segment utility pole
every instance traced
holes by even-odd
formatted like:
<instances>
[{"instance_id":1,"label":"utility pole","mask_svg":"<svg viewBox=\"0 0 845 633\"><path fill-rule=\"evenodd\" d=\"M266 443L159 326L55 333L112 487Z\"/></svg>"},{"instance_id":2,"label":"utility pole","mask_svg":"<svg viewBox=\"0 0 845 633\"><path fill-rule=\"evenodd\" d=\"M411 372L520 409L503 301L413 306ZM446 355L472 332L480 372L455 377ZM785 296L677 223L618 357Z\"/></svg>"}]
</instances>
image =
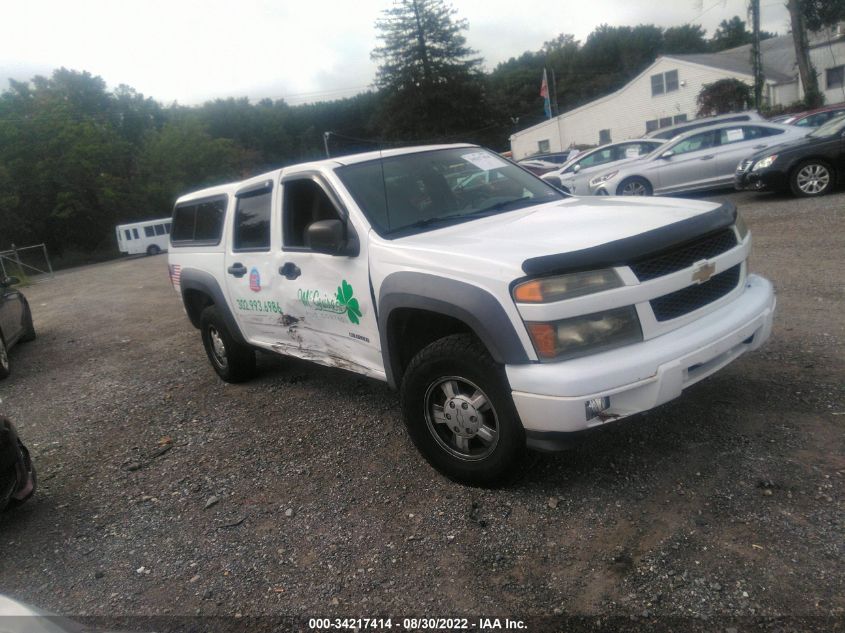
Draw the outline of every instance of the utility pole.
<instances>
[{"instance_id":1,"label":"utility pole","mask_svg":"<svg viewBox=\"0 0 845 633\"><path fill-rule=\"evenodd\" d=\"M749 6L752 16L752 34L753 36L751 48L753 74L754 80L754 103L755 109L759 112L762 105L762 93L764 82L762 67L760 45L760 0L750 0Z\"/></svg>"},{"instance_id":2,"label":"utility pole","mask_svg":"<svg viewBox=\"0 0 845 633\"><path fill-rule=\"evenodd\" d=\"M329 146L328 143L331 132L329 131L324 131L323 135L324 145L326 156L326 158L330 158Z\"/></svg>"}]
</instances>

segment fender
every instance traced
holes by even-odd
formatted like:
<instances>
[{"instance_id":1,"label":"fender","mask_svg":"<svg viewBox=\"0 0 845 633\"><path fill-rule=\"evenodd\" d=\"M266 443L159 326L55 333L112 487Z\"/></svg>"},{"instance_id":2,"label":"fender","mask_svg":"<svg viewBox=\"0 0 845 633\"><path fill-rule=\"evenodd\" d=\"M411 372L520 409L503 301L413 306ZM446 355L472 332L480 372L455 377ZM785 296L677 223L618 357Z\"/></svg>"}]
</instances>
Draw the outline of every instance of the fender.
<instances>
[{"instance_id":1,"label":"fender","mask_svg":"<svg viewBox=\"0 0 845 633\"><path fill-rule=\"evenodd\" d=\"M498 300L489 292L464 282L417 272L397 272L388 276L381 285L378 304L379 333L384 364L388 384L395 389L398 372L398 355L391 353L388 337L388 325L391 312L399 308L414 308L442 314L462 321L476 334L497 362L507 364L529 363L530 360L511 320Z\"/></svg>"},{"instance_id":2,"label":"fender","mask_svg":"<svg viewBox=\"0 0 845 633\"><path fill-rule=\"evenodd\" d=\"M216 279L210 273L193 268L183 268L181 273L180 286L182 297L183 305L187 306L185 295L185 290L196 290L204 293L211 297L223 318L230 333L237 342L246 345L250 345L243 336L231 311L225 296Z\"/></svg>"}]
</instances>

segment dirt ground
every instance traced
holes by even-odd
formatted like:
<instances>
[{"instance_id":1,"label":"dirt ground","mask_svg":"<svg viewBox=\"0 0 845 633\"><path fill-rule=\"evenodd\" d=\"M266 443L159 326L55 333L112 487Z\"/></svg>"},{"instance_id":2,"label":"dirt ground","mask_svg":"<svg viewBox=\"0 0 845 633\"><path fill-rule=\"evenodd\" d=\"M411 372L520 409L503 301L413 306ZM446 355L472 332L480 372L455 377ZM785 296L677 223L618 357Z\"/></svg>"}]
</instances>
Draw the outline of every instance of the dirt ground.
<instances>
[{"instance_id":1,"label":"dirt ground","mask_svg":"<svg viewBox=\"0 0 845 633\"><path fill-rule=\"evenodd\" d=\"M578 615L587 627L613 621L639 629L675 621L678 632L698 626L715 630L842 630L845 625L845 353L845 192L813 201L781 196L725 193L738 204L755 236L751 268L773 280L778 293L778 311L772 341L656 410L594 433L569 453L534 456L523 477L506 489L482 490L458 486L435 473L413 448L402 426L397 396L380 383L298 361L260 355L260 377L244 385L226 385L216 377L166 275L166 256L126 260L69 271L25 289L33 309L38 339L11 351L12 376L0 384L1 410L14 421L35 455L41 487L29 505L0 517L0 592L66 615L367 617L472 616L527 617L537 631Z\"/></svg>"}]
</instances>

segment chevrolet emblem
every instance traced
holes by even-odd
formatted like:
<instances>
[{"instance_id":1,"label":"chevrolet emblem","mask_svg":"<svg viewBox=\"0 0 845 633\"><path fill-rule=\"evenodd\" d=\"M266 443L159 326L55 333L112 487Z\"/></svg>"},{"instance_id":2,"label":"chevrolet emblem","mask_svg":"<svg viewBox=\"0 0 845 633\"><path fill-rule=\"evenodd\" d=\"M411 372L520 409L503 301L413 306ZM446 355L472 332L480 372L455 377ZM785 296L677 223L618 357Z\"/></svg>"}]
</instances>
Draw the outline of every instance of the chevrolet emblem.
<instances>
[{"instance_id":1,"label":"chevrolet emblem","mask_svg":"<svg viewBox=\"0 0 845 633\"><path fill-rule=\"evenodd\" d=\"M714 263L705 262L698 267L692 274L692 280L700 284L707 282L711 278L714 273L716 268Z\"/></svg>"}]
</instances>

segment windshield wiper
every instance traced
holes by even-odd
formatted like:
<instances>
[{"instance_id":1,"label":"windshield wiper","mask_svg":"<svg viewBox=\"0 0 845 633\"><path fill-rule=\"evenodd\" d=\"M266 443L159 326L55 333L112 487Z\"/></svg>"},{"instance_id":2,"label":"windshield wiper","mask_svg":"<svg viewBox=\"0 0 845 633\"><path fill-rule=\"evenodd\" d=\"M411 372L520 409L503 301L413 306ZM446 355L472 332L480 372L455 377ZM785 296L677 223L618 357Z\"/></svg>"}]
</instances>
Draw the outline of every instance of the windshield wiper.
<instances>
[{"instance_id":1,"label":"windshield wiper","mask_svg":"<svg viewBox=\"0 0 845 633\"><path fill-rule=\"evenodd\" d=\"M420 228L424 228L435 224L446 223L452 221L459 221L470 216L458 214L450 214L448 215L444 215L421 219L409 224L387 231L387 234L391 234Z\"/></svg>"}]
</instances>

